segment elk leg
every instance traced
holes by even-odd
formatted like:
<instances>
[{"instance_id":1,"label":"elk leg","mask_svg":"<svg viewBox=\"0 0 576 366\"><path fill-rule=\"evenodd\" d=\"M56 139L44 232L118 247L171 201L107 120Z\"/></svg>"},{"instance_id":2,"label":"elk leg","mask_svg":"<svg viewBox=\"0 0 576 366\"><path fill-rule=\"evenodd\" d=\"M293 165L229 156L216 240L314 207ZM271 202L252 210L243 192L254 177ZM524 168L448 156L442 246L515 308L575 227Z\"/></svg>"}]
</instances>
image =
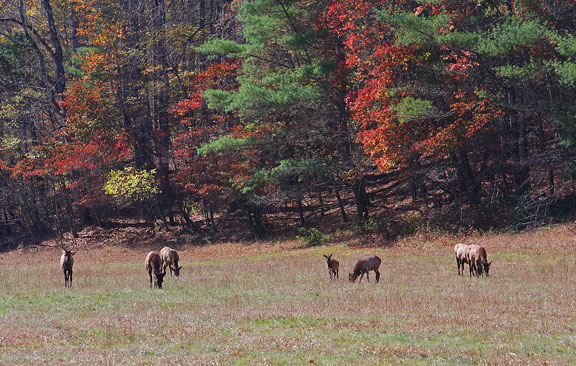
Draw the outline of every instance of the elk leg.
<instances>
[{"instance_id":1,"label":"elk leg","mask_svg":"<svg viewBox=\"0 0 576 366\"><path fill-rule=\"evenodd\" d=\"M336 275L336 278L339 278L339 270L337 270L335 271Z\"/></svg>"},{"instance_id":2,"label":"elk leg","mask_svg":"<svg viewBox=\"0 0 576 366\"><path fill-rule=\"evenodd\" d=\"M456 257L458 271L458 275L459 275L461 274L460 269L460 260L457 258Z\"/></svg>"},{"instance_id":3,"label":"elk leg","mask_svg":"<svg viewBox=\"0 0 576 366\"><path fill-rule=\"evenodd\" d=\"M72 287L73 272L72 268L69 272L69 287Z\"/></svg>"},{"instance_id":4,"label":"elk leg","mask_svg":"<svg viewBox=\"0 0 576 366\"><path fill-rule=\"evenodd\" d=\"M369 275L369 271L366 272L367 280L370 284Z\"/></svg>"},{"instance_id":5,"label":"elk leg","mask_svg":"<svg viewBox=\"0 0 576 366\"><path fill-rule=\"evenodd\" d=\"M375 272L376 274L376 283L378 283L380 278L380 272L376 270Z\"/></svg>"},{"instance_id":6,"label":"elk leg","mask_svg":"<svg viewBox=\"0 0 576 366\"><path fill-rule=\"evenodd\" d=\"M152 276L151 272L149 272L150 282L150 287L151 289L153 285L152 285L153 283Z\"/></svg>"},{"instance_id":7,"label":"elk leg","mask_svg":"<svg viewBox=\"0 0 576 366\"><path fill-rule=\"evenodd\" d=\"M478 278L483 276L483 269L482 264L477 262L475 268L476 266L477 276Z\"/></svg>"}]
</instances>

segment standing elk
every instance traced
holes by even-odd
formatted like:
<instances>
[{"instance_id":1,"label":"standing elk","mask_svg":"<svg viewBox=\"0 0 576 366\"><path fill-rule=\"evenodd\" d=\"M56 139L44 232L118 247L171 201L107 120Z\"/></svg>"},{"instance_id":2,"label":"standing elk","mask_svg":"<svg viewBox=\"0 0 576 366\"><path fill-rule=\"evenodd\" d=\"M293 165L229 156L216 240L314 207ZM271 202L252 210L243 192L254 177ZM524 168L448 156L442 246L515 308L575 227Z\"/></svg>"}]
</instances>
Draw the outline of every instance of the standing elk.
<instances>
[{"instance_id":1,"label":"standing elk","mask_svg":"<svg viewBox=\"0 0 576 366\"><path fill-rule=\"evenodd\" d=\"M167 272L162 272L162 261L159 253L155 251L152 251L148 253L145 261L145 265L150 277L150 287L162 289L162 285L164 277Z\"/></svg>"},{"instance_id":2,"label":"standing elk","mask_svg":"<svg viewBox=\"0 0 576 366\"><path fill-rule=\"evenodd\" d=\"M176 277L178 277L182 266L178 267L179 256L176 250L172 249L168 247L161 248L160 254L162 261L163 271L166 272L167 266L170 270L171 278L173 271Z\"/></svg>"},{"instance_id":3,"label":"standing elk","mask_svg":"<svg viewBox=\"0 0 576 366\"><path fill-rule=\"evenodd\" d=\"M60 264L64 274L65 283L65 287L72 287L73 271L74 260L73 255L77 253L70 250L67 250L62 246L63 251L62 255L60 259Z\"/></svg>"},{"instance_id":4,"label":"standing elk","mask_svg":"<svg viewBox=\"0 0 576 366\"><path fill-rule=\"evenodd\" d=\"M473 274L478 277L482 276L485 272L487 278L489 275L489 271L492 261L488 262L487 257L486 249L484 247L476 245L470 245L467 249L466 254L470 270L470 278Z\"/></svg>"},{"instance_id":5,"label":"standing elk","mask_svg":"<svg viewBox=\"0 0 576 366\"><path fill-rule=\"evenodd\" d=\"M458 275L464 275L464 264L468 263L467 254L467 249L469 245L463 244L459 243L461 244L456 244L454 247L454 251L457 263L458 269Z\"/></svg>"},{"instance_id":6,"label":"standing elk","mask_svg":"<svg viewBox=\"0 0 576 366\"><path fill-rule=\"evenodd\" d=\"M376 283L379 283L380 273L378 269L381 263L381 259L377 256L373 256L375 257L371 257L358 260L354 268L352 273L349 273L349 281L354 283L356 279L360 276L360 283L365 273L369 283L369 271L373 270L376 274Z\"/></svg>"},{"instance_id":7,"label":"standing elk","mask_svg":"<svg viewBox=\"0 0 576 366\"><path fill-rule=\"evenodd\" d=\"M330 279L332 280L338 278L339 278L339 261L331 258L333 254L331 254L327 256L323 254L323 255L326 259L329 271Z\"/></svg>"}]
</instances>

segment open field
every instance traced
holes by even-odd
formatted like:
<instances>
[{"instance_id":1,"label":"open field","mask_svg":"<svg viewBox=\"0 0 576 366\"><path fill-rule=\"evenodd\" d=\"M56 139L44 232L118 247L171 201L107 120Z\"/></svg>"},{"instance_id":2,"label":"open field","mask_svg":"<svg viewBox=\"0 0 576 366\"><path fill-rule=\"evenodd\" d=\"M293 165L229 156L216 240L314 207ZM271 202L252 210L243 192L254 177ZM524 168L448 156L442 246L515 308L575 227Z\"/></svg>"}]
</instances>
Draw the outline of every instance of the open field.
<instances>
[{"instance_id":1,"label":"open field","mask_svg":"<svg viewBox=\"0 0 576 366\"><path fill-rule=\"evenodd\" d=\"M576 236L563 226L523 234L466 238L464 242L484 244L493 263L490 277L477 279L457 275L451 248L456 239L437 240L433 242L406 242L383 248L350 248L345 245L304 249L286 249L283 243L228 244L180 248L184 274L178 279L168 277L162 290L150 290L143 260L149 248L102 248L77 250L73 289L63 288L63 276L58 267L59 251L54 249L22 250L0 254L0 364L184 364L293 365L398 364L447 365L526 364L576 365ZM346 277L356 259L365 254L377 254L383 259L381 283L350 284ZM340 280L331 283L322 253L331 253L341 261Z\"/></svg>"}]
</instances>

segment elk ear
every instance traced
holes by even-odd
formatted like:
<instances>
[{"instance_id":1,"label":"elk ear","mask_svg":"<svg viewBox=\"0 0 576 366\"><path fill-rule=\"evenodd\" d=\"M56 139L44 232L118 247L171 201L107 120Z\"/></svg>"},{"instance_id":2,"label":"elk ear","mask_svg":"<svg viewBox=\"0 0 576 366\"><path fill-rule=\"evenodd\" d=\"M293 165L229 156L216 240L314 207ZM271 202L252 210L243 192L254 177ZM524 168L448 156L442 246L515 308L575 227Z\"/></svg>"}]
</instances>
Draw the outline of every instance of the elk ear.
<instances>
[{"instance_id":1,"label":"elk ear","mask_svg":"<svg viewBox=\"0 0 576 366\"><path fill-rule=\"evenodd\" d=\"M178 267L178 270L181 270L182 268L182 266Z\"/></svg>"},{"instance_id":2,"label":"elk ear","mask_svg":"<svg viewBox=\"0 0 576 366\"><path fill-rule=\"evenodd\" d=\"M329 257L323 254L323 255L327 260Z\"/></svg>"},{"instance_id":3,"label":"elk ear","mask_svg":"<svg viewBox=\"0 0 576 366\"><path fill-rule=\"evenodd\" d=\"M492 264L492 261L491 261L487 264L490 265Z\"/></svg>"}]
</instances>

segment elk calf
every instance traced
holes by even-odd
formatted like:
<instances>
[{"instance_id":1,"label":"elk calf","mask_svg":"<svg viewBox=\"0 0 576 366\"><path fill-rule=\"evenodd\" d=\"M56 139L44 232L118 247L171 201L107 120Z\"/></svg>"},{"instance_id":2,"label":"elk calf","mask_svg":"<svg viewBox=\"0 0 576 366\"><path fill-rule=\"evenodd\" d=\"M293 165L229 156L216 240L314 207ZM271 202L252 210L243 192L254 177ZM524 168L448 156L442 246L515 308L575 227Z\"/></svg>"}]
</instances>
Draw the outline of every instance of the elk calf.
<instances>
[{"instance_id":1,"label":"elk calf","mask_svg":"<svg viewBox=\"0 0 576 366\"><path fill-rule=\"evenodd\" d=\"M466 253L467 251L468 245L464 244L456 244L454 247L454 251L457 263L458 269L458 275L464 275L464 263L468 263L469 265Z\"/></svg>"},{"instance_id":2,"label":"elk calf","mask_svg":"<svg viewBox=\"0 0 576 366\"><path fill-rule=\"evenodd\" d=\"M326 258L329 271L330 279L332 280L340 277L338 275L339 269L339 261L335 259L331 259L332 255L331 253L329 256L323 255Z\"/></svg>"},{"instance_id":3,"label":"elk calf","mask_svg":"<svg viewBox=\"0 0 576 366\"><path fill-rule=\"evenodd\" d=\"M473 274L478 277L482 276L484 272L488 278L489 274L489 271L492 261L488 262L487 259L487 254L485 248L477 245L470 245L467 249L466 254L469 266L470 272L470 278Z\"/></svg>"},{"instance_id":4,"label":"elk calf","mask_svg":"<svg viewBox=\"0 0 576 366\"><path fill-rule=\"evenodd\" d=\"M376 274L376 283L379 283L380 273L378 269L381 263L381 259L377 256L369 257L370 258L361 259L357 262L353 270L353 273L349 273L349 281L354 283L356 279L360 276L360 283L365 273L369 283L369 271L373 270Z\"/></svg>"},{"instance_id":5,"label":"elk calf","mask_svg":"<svg viewBox=\"0 0 576 366\"><path fill-rule=\"evenodd\" d=\"M164 276L165 276L166 272L162 272L162 263L161 258L159 253L155 251L148 252L145 262L146 268L149 274L150 280L150 287L162 289L162 285Z\"/></svg>"},{"instance_id":6,"label":"elk calf","mask_svg":"<svg viewBox=\"0 0 576 366\"><path fill-rule=\"evenodd\" d=\"M178 277L182 266L178 267L179 256L176 250L172 249L168 247L164 247L160 252L161 260L162 258L163 271L166 272L166 268L169 267L172 278L172 272Z\"/></svg>"},{"instance_id":7,"label":"elk calf","mask_svg":"<svg viewBox=\"0 0 576 366\"><path fill-rule=\"evenodd\" d=\"M75 252L63 249L62 255L60 259L60 264L64 274L65 283L65 287L72 287L72 282L73 268L74 260L73 256Z\"/></svg>"}]
</instances>

